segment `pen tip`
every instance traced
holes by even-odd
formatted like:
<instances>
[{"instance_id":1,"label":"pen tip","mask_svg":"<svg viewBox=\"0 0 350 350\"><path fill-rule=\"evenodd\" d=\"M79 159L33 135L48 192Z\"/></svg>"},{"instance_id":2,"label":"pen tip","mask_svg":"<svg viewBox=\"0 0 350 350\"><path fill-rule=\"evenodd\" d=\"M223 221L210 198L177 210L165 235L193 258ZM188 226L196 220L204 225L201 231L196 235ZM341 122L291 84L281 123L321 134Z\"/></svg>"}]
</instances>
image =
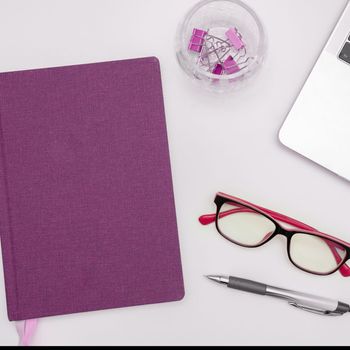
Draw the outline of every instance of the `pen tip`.
<instances>
[{"instance_id":1,"label":"pen tip","mask_svg":"<svg viewBox=\"0 0 350 350\"><path fill-rule=\"evenodd\" d=\"M220 276L208 275L209 276L204 276L207 278L212 281L222 284L227 284L229 283L229 279L225 277Z\"/></svg>"},{"instance_id":2,"label":"pen tip","mask_svg":"<svg viewBox=\"0 0 350 350\"><path fill-rule=\"evenodd\" d=\"M210 280L212 281L219 282L220 282L220 279L222 279L218 276L210 275L205 276Z\"/></svg>"}]
</instances>

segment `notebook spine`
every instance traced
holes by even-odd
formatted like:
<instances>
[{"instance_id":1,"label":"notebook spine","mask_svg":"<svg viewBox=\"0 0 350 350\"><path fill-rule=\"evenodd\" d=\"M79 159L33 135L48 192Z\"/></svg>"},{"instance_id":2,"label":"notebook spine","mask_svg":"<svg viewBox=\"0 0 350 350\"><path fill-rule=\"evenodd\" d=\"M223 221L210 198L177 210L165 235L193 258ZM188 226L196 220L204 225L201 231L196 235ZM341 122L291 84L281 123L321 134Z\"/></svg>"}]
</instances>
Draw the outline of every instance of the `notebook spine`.
<instances>
[{"instance_id":1,"label":"notebook spine","mask_svg":"<svg viewBox=\"0 0 350 350\"><path fill-rule=\"evenodd\" d=\"M2 251L4 273L8 316L10 321L18 319L18 294L14 252L13 247L13 233L11 225L11 213L9 199L8 181L7 174L6 156L1 109L1 99L0 102L0 235Z\"/></svg>"}]
</instances>

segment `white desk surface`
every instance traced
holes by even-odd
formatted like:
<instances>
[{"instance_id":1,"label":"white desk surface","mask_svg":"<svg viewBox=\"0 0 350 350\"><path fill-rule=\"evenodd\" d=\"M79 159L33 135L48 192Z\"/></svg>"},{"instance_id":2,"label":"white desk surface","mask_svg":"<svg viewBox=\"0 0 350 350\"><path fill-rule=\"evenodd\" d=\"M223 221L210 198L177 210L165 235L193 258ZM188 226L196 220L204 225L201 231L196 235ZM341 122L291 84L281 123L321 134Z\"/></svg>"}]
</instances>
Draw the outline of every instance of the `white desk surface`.
<instances>
[{"instance_id":1,"label":"white desk surface","mask_svg":"<svg viewBox=\"0 0 350 350\"><path fill-rule=\"evenodd\" d=\"M318 294L350 302L350 281L337 274L327 278L313 277L294 268L287 258L286 242L281 238L258 250L249 250L231 245L218 235L214 227L201 227L196 220L200 214L214 212L214 194L220 190L290 215L331 234L350 240L349 204L350 200L350 184L281 146L276 136L291 105L345 6L347 0L245 0L257 11L265 25L269 39L269 54L261 74L250 87L235 95L222 97L203 92L191 83L178 66L174 53L174 37L178 22L195 0L0 0L0 71L6 71L95 62L154 55L161 60L177 209L186 291L186 297L183 302L44 319L40 323L33 345L350 345L350 315L339 318L325 318L295 310L280 301L227 290L204 279L204 274L223 273L241 276L280 286ZM0 277L0 345L17 344L15 326L7 321L2 267Z\"/></svg>"}]
</instances>

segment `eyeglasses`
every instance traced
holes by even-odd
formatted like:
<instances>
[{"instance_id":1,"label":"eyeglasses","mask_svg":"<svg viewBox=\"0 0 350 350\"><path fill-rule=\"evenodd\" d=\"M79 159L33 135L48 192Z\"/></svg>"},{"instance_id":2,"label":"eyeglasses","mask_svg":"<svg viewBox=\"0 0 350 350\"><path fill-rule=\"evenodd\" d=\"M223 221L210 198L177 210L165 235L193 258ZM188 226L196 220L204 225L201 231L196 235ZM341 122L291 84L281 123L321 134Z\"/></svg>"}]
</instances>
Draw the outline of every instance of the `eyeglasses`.
<instances>
[{"instance_id":1,"label":"eyeglasses","mask_svg":"<svg viewBox=\"0 0 350 350\"><path fill-rule=\"evenodd\" d=\"M257 248L266 244L278 235L284 235L287 239L288 256L291 262L298 268L306 272L317 275L324 276L330 275L338 271L345 277L350 277L350 268L345 264L350 258L350 244L339 239L320 232L313 228L299 221L278 213L250 203L244 200L220 193L215 197L215 202L217 206L217 213L212 215L204 215L199 219L202 225L208 225L215 222L218 231L224 238L233 243L246 248ZM296 228L296 229L287 229L280 224L283 223Z\"/></svg>"}]
</instances>

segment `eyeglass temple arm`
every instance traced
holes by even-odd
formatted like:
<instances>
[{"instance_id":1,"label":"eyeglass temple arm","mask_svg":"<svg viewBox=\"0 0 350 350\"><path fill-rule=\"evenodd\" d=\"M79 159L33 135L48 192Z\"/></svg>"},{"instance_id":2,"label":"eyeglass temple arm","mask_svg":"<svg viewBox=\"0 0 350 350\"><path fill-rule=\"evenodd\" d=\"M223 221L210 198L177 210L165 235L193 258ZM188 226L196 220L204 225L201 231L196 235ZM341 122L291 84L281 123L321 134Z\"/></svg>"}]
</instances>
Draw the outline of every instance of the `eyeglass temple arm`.
<instances>
[{"instance_id":1,"label":"eyeglass temple arm","mask_svg":"<svg viewBox=\"0 0 350 350\"><path fill-rule=\"evenodd\" d=\"M282 214L260 207L256 206L256 208L267 214L276 220L281 221L285 223L296 227L300 229L309 231L313 231L317 232L318 231L314 228L301 222L294 219L286 216ZM235 205L242 208L237 209L233 209L220 214L220 218L221 218L237 213L248 212L252 212L253 210L240 205L235 203ZM208 225L214 223L216 220L216 214L210 214L208 215L204 215L199 218L200 223L203 225Z\"/></svg>"},{"instance_id":2,"label":"eyeglass temple arm","mask_svg":"<svg viewBox=\"0 0 350 350\"><path fill-rule=\"evenodd\" d=\"M299 221L279 213L270 210L259 206L254 206L258 209L267 214L276 220L281 221L287 224L291 225L300 229L318 233L319 231L314 228ZM253 210L242 206L240 208L227 211L220 214L219 218L223 218L232 214L248 212L253 212ZM216 220L216 214L210 214L208 215L204 215L199 218L200 223L203 225L208 225L214 223ZM342 259L337 251L335 244L331 245L329 241L326 241L334 256L338 264L343 260ZM343 277L350 277L350 268L345 264L340 268L340 272ZM236 206L240 206L238 203L235 203Z\"/></svg>"}]
</instances>

